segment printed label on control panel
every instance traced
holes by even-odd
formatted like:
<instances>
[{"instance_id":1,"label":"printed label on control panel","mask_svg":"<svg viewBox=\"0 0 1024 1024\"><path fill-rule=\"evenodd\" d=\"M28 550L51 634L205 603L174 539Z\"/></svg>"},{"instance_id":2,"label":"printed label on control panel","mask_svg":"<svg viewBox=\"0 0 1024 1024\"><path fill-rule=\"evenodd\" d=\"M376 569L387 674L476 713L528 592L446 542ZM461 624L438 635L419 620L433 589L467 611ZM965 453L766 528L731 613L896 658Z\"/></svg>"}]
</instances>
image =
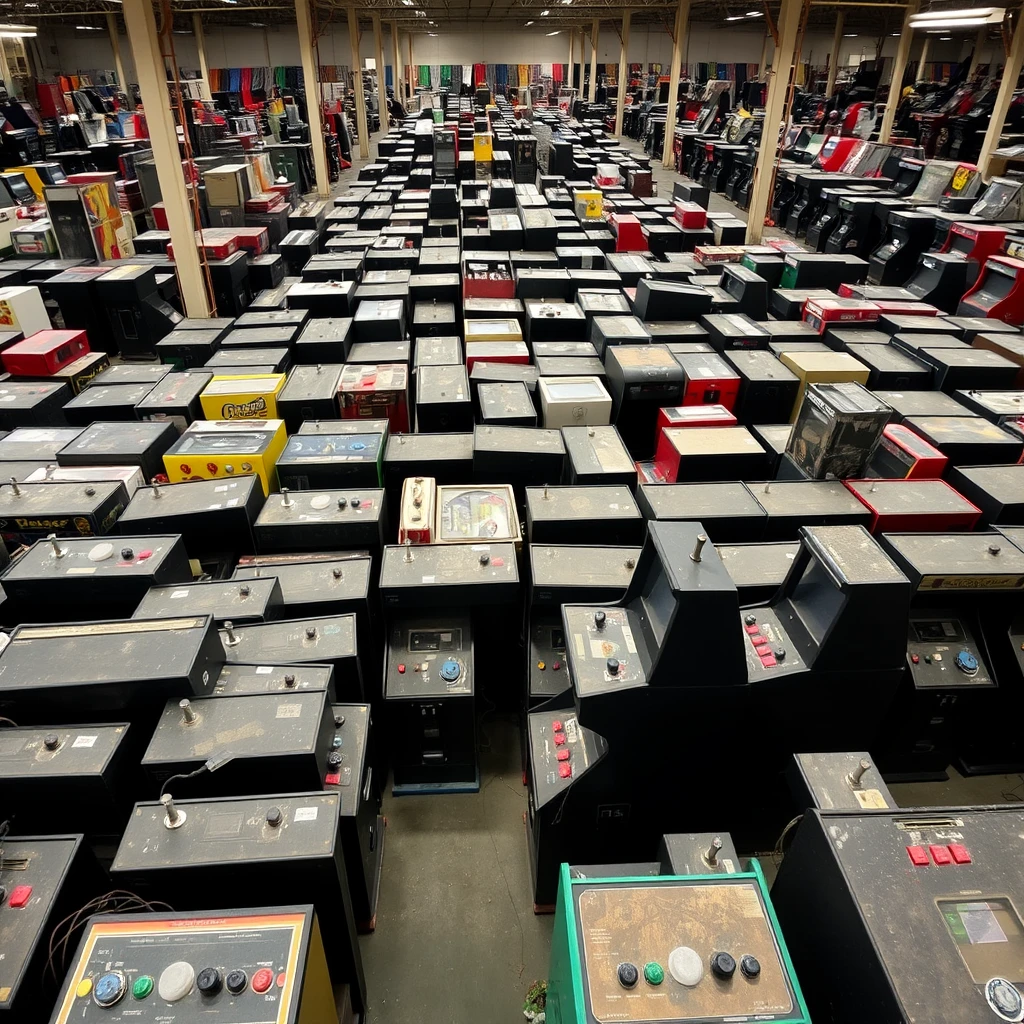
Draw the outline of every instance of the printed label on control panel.
<instances>
[{"instance_id":1,"label":"printed label on control panel","mask_svg":"<svg viewBox=\"0 0 1024 1024\"><path fill-rule=\"evenodd\" d=\"M295 719L301 716L302 704L282 704L277 709L275 718L280 719Z\"/></svg>"},{"instance_id":2,"label":"printed label on control panel","mask_svg":"<svg viewBox=\"0 0 1024 1024\"><path fill-rule=\"evenodd\" d=\"M301 822L316 821L318 814L318 807L313 806L309 807L302 807L295 810L293 817L293 821L297 823Z\"/></svg>"},{"instance_id":3,"label":"printed label on control panel","mask_svg":"<svg viewBox=\"0 0 1024 1024\"><path fill-rule=\"evenodd\" d=\"M98 739L98 735L80 735L73 741L72 746L74 748L90 748L94 746Z\"/></svg>"}]
</instances>

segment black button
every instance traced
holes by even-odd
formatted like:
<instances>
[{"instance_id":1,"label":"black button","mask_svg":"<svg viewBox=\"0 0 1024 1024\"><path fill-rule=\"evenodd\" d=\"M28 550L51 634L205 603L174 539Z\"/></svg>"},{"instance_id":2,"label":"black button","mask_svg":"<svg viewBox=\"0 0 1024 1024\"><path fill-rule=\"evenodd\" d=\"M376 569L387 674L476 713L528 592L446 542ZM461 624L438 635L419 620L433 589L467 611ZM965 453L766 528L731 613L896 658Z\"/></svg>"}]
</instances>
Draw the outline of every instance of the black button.
<instances>
[{"instance_id":1,"label":"black button","mask_svg":"<svg viewBox=\"0 0 1024 1024\"><path fill-rule=\"evenodd\" d=\"M228 992L233 995L237 995L244 991L248 980L245 971L235 969L229 972L226 977L225 984Z\"/></svg>"},{"instance_id":2,"label":"black button","mask_svg":"<svg viewBox=\"0 0 1024 1024\"><path fill-rule=\"evenodd\" d=\"M741 956L740 965L741 974L749 978L755 978L759 976L761 968L759 962L754 956L748 955Z\"/></svg>"},{"instance_id":3,"label":"black button","mask_svg":"<svg viewBox=\"0 0 1024 1024\"><path fill-rule=\"evenodd\" d=\"M351 500L351 506L356 509L360 507L361 503L361 499L357 497L353 497Z\"/></svg>"},{"instance_id":4,"label":"black button","mask_svg":"<svg viewBox=\"0 0 1024 1024\"><path fill-rule=\"evenodd\" d=\"M196 986L200 993L206 996L213 996L220 992L223 983L221 974L218 968L208 967L202 969L198 974L196 978Z\"/></svg>"},{"instance_id":5,"label":"black button","mask_svg":"<svg viewBox=\"0 0 1024 1024\"><path fill-rule=\"evenodd\" d=\"M606 667L609 674L613 676L617 675L619 671L620 665L619 661L613 658L609 658L606 663Z\"/></svg>"},{"instance_id":6,"label":"black button","mask_svg":"<svg viewBox=\"0 0 1024 1024\"><path fill-rule=\"evenodd\" d=\"M279 807L274 806L269 808L266 815L266 823L271 827L278 827L281 823L283 819L282 813Z\"/></svg>"},{"instance_id":7,"label":"black button","mask_svg":"<svg viewBox=\"0 0 1024 1024\"><path fill-rule=\"evenodd\" d=\"M711 969L713 974L717 977L724 980L730 979L733 975L736 969L736 964L735 960L729 953L720 951L713 954L711 958Z\"/></svg>"},{"instance_id":8,"label":"black button","mask_svg":"<svg viewBox=\"0 0 1024 1024\"><path fill-rule=\"evenodd\" d=\"M632 988L637 984L639 977L639 972L637 967L633 963L625 962L618 965L617 972L617 976L620 984L626 988Z\"/></svg>"},{"instance_id":9,"label":"black button","mask_svg":"<svg viewBox=\"0 0 1024 1024\"><path fill-rule=\"evenodd\" d=\"M348 503L346 497L340 497L337 503L339 509L345 509Z\"/></svg>"},{"instance_id":10,"label":"black button","mask_svg":"<svg viewBox=\"0 0 1024 1024\"><path fill-rule=\"evenodd\" d=\"M598 610L594 615L594 624L597 629L603 629L606 621L606 613L602 610Z\"/></svg>"},{"instance_id":11,"label":"black button","mask_svg":"<svg viewBox=\"0 0 1024 1024\"><path fill-rule=\"evenodd\" d=\"M335 752L330 752L327 757L327 763L329 768L335 768L340 767L342 760L342 754Z\"/></svg>"},{"instance_id":12,"label":"black button","mask_svg":"<svg viewBox=\"0 0 1024 1024\"><path fill-rule=\"evenodd\" d=\"M51 733L44 736L44 745L46 749L52 751L57 749L60 744L59 735Z\"/></svg>"},{"instance_id":13,"label":"black button","mask_svg":"<svg viewBox=\"0 0 1024 1024\"><path fill-rule=\"evenodd\" d=\"M134 553L133 549L129 547L126 547L121 550L121 555L124 560L130 560L134 558Z\"/></svg>"}]
</instances>

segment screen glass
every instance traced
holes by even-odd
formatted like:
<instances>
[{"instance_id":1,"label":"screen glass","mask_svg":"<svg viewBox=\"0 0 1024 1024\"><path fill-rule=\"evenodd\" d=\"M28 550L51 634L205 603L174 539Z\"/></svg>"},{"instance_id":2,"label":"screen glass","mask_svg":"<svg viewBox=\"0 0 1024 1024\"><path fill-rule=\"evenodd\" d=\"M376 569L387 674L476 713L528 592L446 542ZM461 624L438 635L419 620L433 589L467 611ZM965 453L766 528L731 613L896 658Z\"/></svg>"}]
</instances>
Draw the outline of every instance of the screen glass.
<instances>
[{"instance_id":1,"label":"screen glass","mask_svg":"<svg viewBox=\"0 0 1024 1024\"><path fill-rule=\"evenodd\" d=\"M983 985L994 977L1001 977L1013 983L1024 981L1024 927L1014 907L1008 898L969 900L939 900L937 905L949 932L974 982Z\"/></svg>"}]
</instances>

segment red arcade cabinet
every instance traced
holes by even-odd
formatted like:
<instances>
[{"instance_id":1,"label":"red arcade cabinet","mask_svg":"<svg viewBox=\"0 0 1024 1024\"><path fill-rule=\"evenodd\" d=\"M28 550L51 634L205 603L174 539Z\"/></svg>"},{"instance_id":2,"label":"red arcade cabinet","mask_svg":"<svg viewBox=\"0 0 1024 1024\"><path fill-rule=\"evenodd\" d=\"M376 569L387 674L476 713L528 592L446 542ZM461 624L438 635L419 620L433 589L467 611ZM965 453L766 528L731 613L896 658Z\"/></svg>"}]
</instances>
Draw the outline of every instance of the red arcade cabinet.
<instances>
[{"instance_id":1,"label":"red arcade cabinet","mask_svg":"<svg viewBox=\"0 0 1024 1024\"><path fill-rule=\"evenodd\" d=\"M1024 324L1024 260L1006 256L993 256L986 260L976 283L963 297L957 310L957 316L986 317L1019 326Z\"/></svg>"}]
</instances>

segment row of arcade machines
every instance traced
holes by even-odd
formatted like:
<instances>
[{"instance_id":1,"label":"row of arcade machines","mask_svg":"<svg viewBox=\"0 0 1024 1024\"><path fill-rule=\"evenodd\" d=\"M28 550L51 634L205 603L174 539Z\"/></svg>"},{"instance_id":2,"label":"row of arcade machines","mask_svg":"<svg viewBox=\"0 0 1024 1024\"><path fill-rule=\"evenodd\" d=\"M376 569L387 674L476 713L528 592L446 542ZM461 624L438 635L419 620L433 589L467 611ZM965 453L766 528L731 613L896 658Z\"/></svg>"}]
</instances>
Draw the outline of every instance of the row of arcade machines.
<instances>
[{"instance_id":1,"label":"row of arcade machines","mask_svg":"<svg viewBox=\"0 0 1024 1024\"><path fill-rule=\"evenodd\" d=\"M664 834L650 860L622 863L568 863L561 866L546 1007L547 1018L560 1024L591 1024L604 1020L693 1022L772 1021L793 1024L928 1020L943 1024L992 1024L1024 1020L1024 925L1019 908L1024 897L1024 873L1018 851L1024 814L1018 806L951 807L924 810L900 807L864 753L792 755L786 767L789 789L800 814L790 824L792 836L769 892L759 860L742 861L728 832Z\"/></svg>"},{"instance_id":2,"label":"row of arcade machines","mask_svg":"<svg viewBox=\"0 0 1024 1024\"><path fill-rule=\"evenodd\" d=\"M555 901L558 865L592 859L612 863L651 855L663 830L728 826L744 848L763 848L795 812L782 784L785 761L793 750L869 749L888 779L944 778L954 748L969 771L1006 771L1024 762L1019 736L996 725L1021 714L1024 628L1024 550L1016 527L970 533L893 533L872 537L860 526L802 526L799 543L749 545L747 576L777 585L768 603L753 603L734 579L733 548L715 549L698 523L653 521L623 598L612 603L562 605L560 618L541 606L534 610L532 657L539 662L565 660L567 688L543 704L535 702L527 717L529 804L527 827L536 906L549 909ZM664 786L700 774L696 766L705 766L707 785L684 783L670 799ZM734 811L723 812L723 796L754 785L756 800L725 801Z\"/></svg>"}]
</instances>

